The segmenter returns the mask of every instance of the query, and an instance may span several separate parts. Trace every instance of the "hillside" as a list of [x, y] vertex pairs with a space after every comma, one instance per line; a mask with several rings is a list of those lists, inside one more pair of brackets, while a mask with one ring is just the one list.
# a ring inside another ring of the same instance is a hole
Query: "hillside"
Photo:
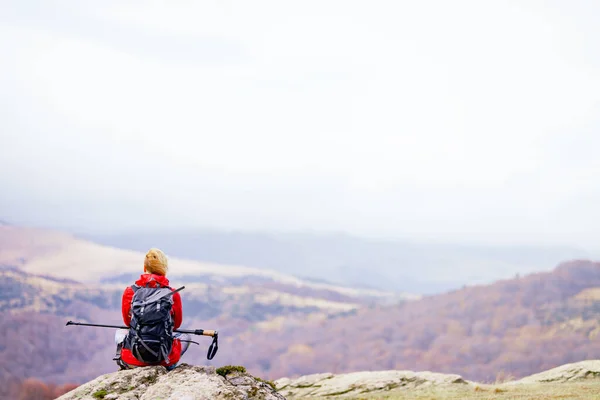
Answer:
[[[254, 296], [213, 287], [210, 300], [194, 291], [182, 296], [187, 314], [186, 327], [219, 328], [222, 334], [222, 343], [214, 364], [244, 364], [250, 372], [271, 379], [286, 376], [290, 377], [319, 372], [335, 373], [376, 370], [428, 370], [443, 373], [458, 373], [467, 379], [488, 382], [507, 376], [522, 377], [569, 362], [600, 358], [600, 342], [597, 335], [600, 331], [600, 264], [584, 261], [560, 265], [550, 273], [536, 274], [487, 286], [470, 287], [442, 295], [433, 296], [395, 306], [367, 305], [346, 310], [342, 306], [344, 302], [325, 302], [326, 306], [287, 307], [279, 301], [267, 304], [257, 304], [251, 300], [266, 289], [259, 283]], [[88, 379], [112, 368], [112, 331], [92, 328], [63, 328], [64, 321], [71, 316], [57, 317], [52, 301], [28, 301], [19, 313], [17, 308], [3, 314], [2, 329], [15, 329], [15, 322], [31, 320], [47, 325], [45, 338], [34, 336], [39, 331], [30, 327], [34, 349], [54, 337], [60, 342], [76, 333], [99, 344], [94, 355], [82, 352], [77, 362], [70, 361], [57, 371], [48, 371], [46, 377], [60, 381], [66, 376]], [[116, 308], [121, 289], [106, 288], [95, 292], [83, 285], [72, 303], [67, 303], [66, 310], [80, 319], [120, 323]], [[185, 362], [205, 364], [205, 348], [193, 348]], [[35, 313], [29, 304], [45, 304], [48, 310]], [[60, 357], [60, 348], [52, 357], [55, 364]], [[32, 291], [27, 284], [20, 284], [24, 292]], [[76, 284], [66, 283], [73, 291]], [[16, 341], [21, 332], [14, 331]], [[94, 292], [98, 297], [85, 297]]]
[[[217, 329], [222, 333], [219, 354], [211, 363], [205, 360], [206, 340], [186, 354], [184, 362], [203, 365], [244, 364], [251, 373], [271, 379], [323, 372], [336, 373], [379, 370], [422, 370], [460, 374], [466, 379], [488, 382], [504, 376], [522, 377], [569, 362], [600, 358], [600, 264], [588, 261], [574, 261], [562, 264], [551, 272], [534, 274], [489, 285], [480, 285], [406, 302], [388, 293], [353, 289], [305, 281], [279, 273], [236, 266], [217, 266], [210, 268], [205, 264], [187, 260], [172, 259], [172, 269], [181, 273], [170, 275], [173, 285], [186, 284], [183, 294], [185, 328]], [[120, 324], [120, 297], [124, 288], [139, 272], [140, 253], [108, 248], [65, 235], [44, 237], [7, 227], [0, 228], [12, 230], [0, 247], [0, 259], [5, 263], [0, 274], [0, 360], [11, 360], [11, 364], [0, 365], [2, 379], [36, 377], [58, 383], [82, 382], [113, 369], [113, 330], [63, 326], [68, 319]], [[87, 281], [79, 282], [67, 279], [63, 265]]]
[[[0, 273], [0, 360], [11, 360], [10, 364], [0, 363], [3, 379], [12, 377], [27, 378], [34, 377], [57, 383], [81, 382], [116, 368], [112, 359], [114, 352], [113, 338], [115, 329], [83, 327], [64, 327], [67, 320], [122, 325], [120, 310], [122, 291], [128, 285], [115, 283], [92, 285], [26, 273], [15, 268], [3, 267]], [[185, 327], [193, 328], [218, 329], [222, 337], [219, 353], [214, 362], [234, 362], [237, 357], [231, 343], [234, 339], [238, 341], [285, 326], [300, 326], [311, 320], [323, 320], [336, 316], [355, 312], [365, 299], [343, 296], [336, 292], [301, 290], [296, 288], [264, 283], [210, 285], [203, 283], [186, 283], [186, 288], [182, 293]], [[201, 364], [206, 364], [205, 353], [207, 344], [200, 337], [202, 348], [194, 348], [186, 355], [186, 359]], [[27, 343], [28, 351], [23, 351], [23, 343]]]
[[[84, 327], [64, 327], [67, 320], [121, 325], [120, 304], [123, 290], [140, 275], [143, 254], [100, 246], [62, 233], [2, 226], [0, 232], [0, 358], [0, 396], [10, 388], [5, 384], [33, 377], [60, 384], [84, 382], [100, 374], [114, 370], [114, 330]], [[310, 320], [320, 320], [355, 312], [362, 305], [400, 301], [402, 297], [390, 293], [361, 290], [311, 282], [269, 271], [235, 266], [206, 264], [185, 260], [171, 259], [172, 274], [168, 274], [173, 286], [187, 286], [182, 295], [185, 328], [218, 329], [221, 333], [221, 346], [214, 363], [235, 362], [237, 356], [230, 342], [241, 341], [283, 326], [300, 326]], [[201, 347], [191, 349], [186, 356], [186, 361], [199, 364], [208, 364], [205, 358], [207, 342], [200, 339]], [[82, 282], [67, 278], [78, 277]]]
[[[263, 355], [271, 360], [265, 373], [270, 377], [295, 376], [319, 372], [341, 373], [345, 372], [394, 369], [427, 370], [445, 373], [458, 373], [467, 379], [488, 382], [503, 376], [521, 377], [570, 362], [600, 358], [600, 298], [597, 291], [600, 286], [600, 264], [586, 261], [575, 261], [558, 266], [553, 272], [535, 274], [490, 285], [470, 287], [445, 294], [433, 296], [396, 306], [377, 306], [361, 308], [355, 314], [304, 324], [301, 330], [283, 327], [266, 337], [254, 337], [253, 348], [260, 348]], [[243, 344], [236, 346], [240, 359], [251, 359], [252, 349]]]
[[510, 245], [498, 246], [422, 243], [398, 240], [369, 239], [343, 234], [240, 232], [206, 230], [200, 231], [149, 232], [83, 235], [95, 242], [120, 248], [143, 251], [158, 242], [171, 255], [191, 259], [266, 268], [297, 276], [323, 280], [346, 286], [379, 288], [385, 290], [422, 294], [434, 294], [460, 288], [465, 284], [483, 284], [524, 274], [543, 271], [565, 260], [589, 257], [585, 250], [561, 246], [523, 246]]

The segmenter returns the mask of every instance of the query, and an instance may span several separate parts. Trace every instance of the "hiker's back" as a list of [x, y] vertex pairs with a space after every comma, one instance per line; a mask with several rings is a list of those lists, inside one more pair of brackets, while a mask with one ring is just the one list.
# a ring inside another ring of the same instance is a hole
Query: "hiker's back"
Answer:
[[168, 366], [178, 363], [181, 353], [181, 342], [176, 338], [174, 339], [173, 331], [181, 326], [182, 320], [182, 308], [180, 295], [170, 287], [168, 279], [164, 276], [153, 274], [142, 274], [135, 284], [126, 288], [123, 294], [122, 309], [123, 320], [129, 328], [121, 353], [121, 358], [125, 363], [133, 366], [160, 365]]
[[150, 364], [157, 364], [163, 362], [170, 363], [169, 356], [172, 350], [174, 322], [172, 314], [174, 293], [170, 287], [155, 287], [132, 285], [132, 289], [134, 293], [131, 304], [131, 320], [129, 332], [124, 344], [125, 348], [129, 349], [137, 360]]

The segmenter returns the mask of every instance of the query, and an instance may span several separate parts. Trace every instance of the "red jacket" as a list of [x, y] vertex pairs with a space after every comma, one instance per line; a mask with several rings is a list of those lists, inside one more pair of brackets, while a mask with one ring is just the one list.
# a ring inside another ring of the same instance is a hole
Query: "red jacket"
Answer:
[[[140, 286], [144, 286], [148, 283], [150, 287], [158, 287], [158, 285], [165, 287], [169, 287], [169, 280], [164, 276], [152, 274], [142, 274], [135, 283]], [[131, 317], [130, 313], [131, 309], [131, 304], [134, 293], [132, 287], [127, 287], [124, 292], [122, 298], [122, 312], [123, 320], [126, 326], [130, 327]], [[173, 315], [174, 329], [178, 329], [181, 325], [182, 321], [182, 307], [181, 298], [179, 293], [173, 294], [173, 305], [171, 313]], [[176, 364], [179, 360], [181, 355], [181, 343], [179, 339], [174, 339], [172, 350], [169, 356], [170, 364], [162, 363], [160, 365], [168, 366]], [[122, 359], [125, 363], [136, 366], [144, 366], [148, 365], [136, 359], [131, 352], [131, 350], [123, 348], [121, 354]]]

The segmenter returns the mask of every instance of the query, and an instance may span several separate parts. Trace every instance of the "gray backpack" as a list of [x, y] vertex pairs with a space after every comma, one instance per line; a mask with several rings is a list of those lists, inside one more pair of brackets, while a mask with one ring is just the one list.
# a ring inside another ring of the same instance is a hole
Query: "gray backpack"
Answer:
[[147, 364], [159, 364], [163, 362], [170, 363], [169, 356], [172, 350], [173, 338], [173, 319], [171, 313], [173, 302], [173, 294], [183, 289], [182, 287], [174, 291], [169, 287], [144, 287], [133, 285], [134, 294], [131, 305], [132, 316], [129, 331], [122, 347], [130, 349], [136, 359]]

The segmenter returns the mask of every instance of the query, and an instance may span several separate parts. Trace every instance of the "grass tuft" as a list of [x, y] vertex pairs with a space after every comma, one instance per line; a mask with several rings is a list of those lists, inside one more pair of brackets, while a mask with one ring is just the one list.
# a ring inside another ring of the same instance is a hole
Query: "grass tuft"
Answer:
[[230, 365], [226, 366], [220, 367], [216, 369], [216, 373], [224, 377], [225, 377], [231, 373], [236, 372], [242, 373], [246, 373], [246, 368], [242, 366], [235, 366]]
[[255, 377], [256, 380], [260, 382], [262, 382], [269, 385], [275, 392], [276, 390], [276, 386], [273, 381], [267, 380], [261, 379], [263, 378]]
[[93, 394], [92, 396], [97, 399], [102, 399], [109, 393], [105, 390], [99, 390], [94, 393]]

